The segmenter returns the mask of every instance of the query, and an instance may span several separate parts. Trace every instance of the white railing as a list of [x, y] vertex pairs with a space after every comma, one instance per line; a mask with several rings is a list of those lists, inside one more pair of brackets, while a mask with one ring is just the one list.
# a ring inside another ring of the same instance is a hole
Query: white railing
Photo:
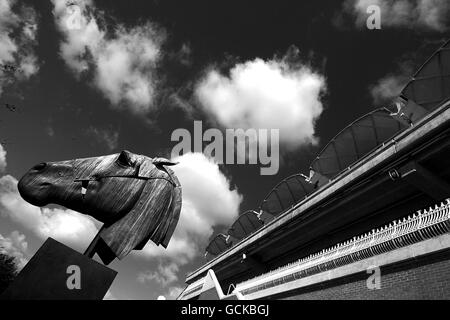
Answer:
[[241, 283], [237, 284], [235, 290], [245, 295], [268, 288], [342, 266], [350, 263], [364, 259], [408, 245], [422, 241], [445, 233], [450, 231], [450, 199], [446, 199], [446, 201], [427, 210], [420, 210], [411, 216], [393, 222], [378, 229], [374, 229], [370, 232], [310, 255], [297, 261]]
[[198, 294], [198, 290], [199, 292], [203, 287], [205, 279], [205, 277], [204, 277], [190, 284], [180, 295], [177, 299], [178, 300], [185, 300], [190, 298]]

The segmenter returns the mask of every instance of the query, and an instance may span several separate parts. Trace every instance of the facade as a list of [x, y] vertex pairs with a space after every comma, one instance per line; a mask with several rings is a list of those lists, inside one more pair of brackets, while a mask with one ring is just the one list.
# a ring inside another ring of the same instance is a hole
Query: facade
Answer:
[[206, 249], [209, 261], [187, 276], [185, 289], [178, 299], [450, 299], [450, 169], [449, 165], [450, 153], [450, 42], [446, 42], [423, 64], [390, 107], [375, 110], [357, 119], [342, 130], [327, 144], [312, 163], [309, 175], [295, 174], [280, 182], [267, 196], [257, 210], [244, 212], [225, 234], [216, 235]]

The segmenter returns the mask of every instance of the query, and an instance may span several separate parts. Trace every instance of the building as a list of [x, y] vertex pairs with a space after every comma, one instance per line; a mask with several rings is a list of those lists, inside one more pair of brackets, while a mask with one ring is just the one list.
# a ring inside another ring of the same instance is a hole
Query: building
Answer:
[[446, 42], [422, 65], [390, 107], [375, 110], [357, 119], [342, 130], [327, 144], [312, 163], [309, 175], [297, 174], [282, 180], [266, 197], [258, 210], [242, 213], [226, 234], [217, 234], [206, 249], [210, 260], [187, 276], [185, 289], [178, 299], [450, 299], [450, 42]]

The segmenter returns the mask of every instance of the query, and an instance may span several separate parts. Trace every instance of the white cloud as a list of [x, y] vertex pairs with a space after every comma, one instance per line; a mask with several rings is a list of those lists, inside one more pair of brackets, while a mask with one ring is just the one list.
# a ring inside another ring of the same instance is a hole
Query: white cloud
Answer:
[[145, 113], [153, 108], [156, 84], [155, 69], [161, 55], [161, 44], [165, 36], [150, 23], [129, 29], [120, 24], [114, 27], [114, 32], [108, 32], [107, 27], [100, 24], [101, 13], [90, 0], [78, 1], [76, 5], [68, 6], [65, 0], [52, 0], [54, 7], [54, 14], [57, 26], [64, 38], [60, 48], [60, 54], [71, 70], [79, 77], [83, 74], [94, 75], [90, 82], [102, 92], [105, 97], [116, 107], [125, 106], [135, 113]]
[[419, 28], [424, 29], [443, 32], [449, 29], [450, 2], [447, 0], [347, 0], [344, 4], [344, 10], [355, 15], [356, 19], [356, 25], [365, 27], [368, 16], [367, 9], [369, 5], [376, 5], [380, 7], [381, 11], [381, 27], [397, 27], [413, 29]]
[[399, 96], [401, 92], [409, 81], [410, 81], [413, 74], [414, 66], [410, 58], [402, 58], [402, 60], [398, 63], [395, 71], [386, 75], [378, 80], [375, 84], [369, 86], [370, 93], [372, 97], [373, 101], [376, 105], [390, 104], [393, 100]]
[[[169, 288], [164, 295], [159, 295], [157, 298], [157, 300], [175, 300], [181, 293], [184, 289], [180, 287], [175, 286]], [[166, 297], [167, 295], [168, 299]]]
[[119, 133], [116, 131], [110, 128], [108, 129], [104, 129], [98, 128], [91, 126], [86, 130], [86, 134], [91, 137], [98, 143], [104, 145], [108, 148], [109, 151], [112, 151], [118, 147], [118, 145]]
[[[175, 286], [169, 288], [164, 295], [159, 295], [156, 300], [174, 300], [180, 295], [183, 290], [183, 288]], [[168, 299], [166, 297], [167, 295]]]
[[175, 263], [164, 264], [160, 263], [158, 267], [157, 271], [150, 271], [142, 272], [138, 274], [138, 281], [142, 283], [146, 283], [152, 281], [154, 281], [161, 285], [164, 289], [168, 285], [178, 280], [178, 276], [177, 274], [179, 271], [179, 266]]
[[373, 100], [375, 104], [388, 103], [392, 101], [392, 100], [400, 95], [401, 91], [407, 83], [409, 79], [408, 77], [402, 74], [390, 74], [378, 80], [376, 84], [370, 87], [370, 92], [372, 96]]
[[153, 243], [149, 242], [142, 251], [135, 251], [136, 256], [151, 258], [161, 258], [180, 265], [188, 263], [198, 256], [203, 254], [209, 238], [213, 232], [213, 227], [220, 226], [228, 226], [237, 218], [242, 197], [237, 190], [231, 190], [230, 183], [226, 177], [221, 173], [217, 164], [200, 153], [189, 153], [172, 160], [180, 162], [173, 168], [182, 186], [182, 208], [178, 225], [167, 249], [156, 247]]
[[0, 143], [0, 173], [4, 171], [6, 168], [7, 164], [6, 159], [6, 155], [7, 153], [3, 146]]
[[[221, 125], [226, 128], [259, 129], [280, 129], [280, 143], [291, 149], [296, 148], [302, 145], [316, 142], [315, 131], [315, 123], [324, 108], [320, 99], [326, 88], [325, 78], [306, 65], [290, 61], [286, 55], [283, 59], [264, 60], [257, 58], [252, 61], [236, 64], [230, 71], [228, 76], [215, 69], [211, 69], [199, 82], [196, 87], [195, 94], [204, 110], [208, 113]], [[298, 49], [294, 48], [294, 58], [298, 59]]]
[[0, 213], [4, 216], [8, 217], [13, 221], [31, 231], [40, 238], [45, 240], [47, 237], [51, 237], [59, 241], [76, 249], [84, 249], [93, 238], [97, 231], [93, 219], [87, 216], [71, 210], [62, 209], [56, 208], [52, 209], [48, 208], [40, 208], [32, 205], [22, 199], [17, 189], [17, 180], [9, 174], [0, 178]]
[[19, 271], [25, 266], [29, 259], [28, 247], [28, 243], [25, 239], [25, 235], [22, 234], [17, 231], [13, 231], [9, 237], [5, 237], [0, 234], [0, 252], [9, 256], [14, 257], [17, 267]]
[[[17, 0], [0, 0], [0, 95], [1, 95], [5, 86], [16, 80], [25, 80], [36, 74], [39, 68], [34, 50], [36, 44], [37, 24], [37, 16], [35, 11], [30, 7], [17, 4]], [[14, 71], [5, 70], [5, 66], [11, 66], [17, 69]]]
[[180, 295], [183, 290], [183, 288], [174, 286], [174, 287], [169, 288], [168, 293], [167, 291], [167, 296], [169, 299], [170, 300], [174, 300]]

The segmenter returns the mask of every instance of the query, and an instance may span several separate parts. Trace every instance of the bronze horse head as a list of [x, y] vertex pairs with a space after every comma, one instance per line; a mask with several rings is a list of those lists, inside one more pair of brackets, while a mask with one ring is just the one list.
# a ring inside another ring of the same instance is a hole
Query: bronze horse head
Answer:
[[166, 167], [176, 164], [164, 158], [151, 158], [126, 151], [120, 153], [98, 157], [70, 160], [66, 161], [41, 163], [35, 166], [26, 173], [19, 182], [18, 186], [20, 194], [24, 199], [34, 205], [43, 206], [51, 203], [61, 205], [84, 214], [90, 215], [104, 224], [98, 235], [98, 240], [94, 249], [105, 264], [109, 264], [115, 257], [122, 258], [134, 249], [141, 250], [149, 240], [166, 248], [172, 236], [178, 221], [181, 208], [181, 187], [177, 178], [171, 169]]

